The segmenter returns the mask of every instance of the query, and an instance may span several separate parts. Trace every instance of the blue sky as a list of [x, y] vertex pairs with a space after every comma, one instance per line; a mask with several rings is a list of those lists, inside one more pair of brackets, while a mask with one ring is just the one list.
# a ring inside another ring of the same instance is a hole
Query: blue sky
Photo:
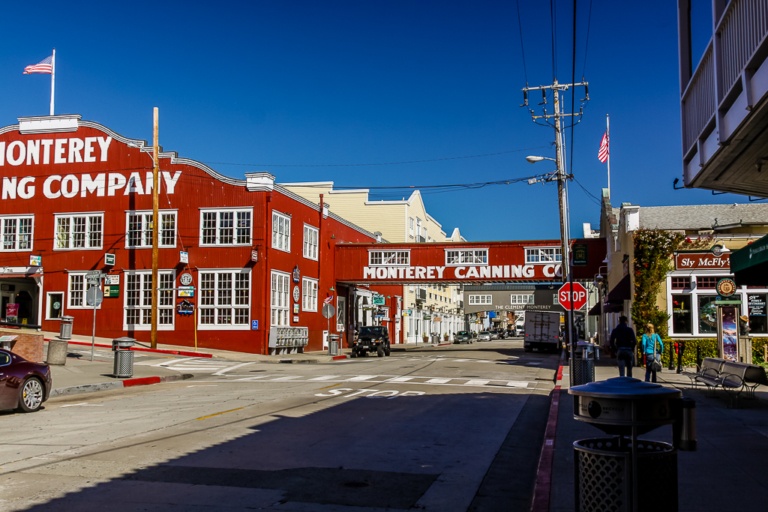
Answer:
[[[205, 163], [225, 175], [242, 178], [246, 172], [269, 171], [281, 182], [332, 181], [339, 187], [370, 187], [372, 199], [398, 199], [409, 196], [408, 186], [421, 187], [428, 210], [448, 234], [457, 226], [470, 241], [560, 238], [556, 183], [527, 185], [527, 177], [554, 171], [552, 162], [526, 163], [526, 155], [554, 156], [554, 129], [534, 123], [522, 104], [522, 87], [588, 80], [590, 99], [579, 124], [565, 132], [567, 167], [577, 180], [569, 185], [571, 236], [580, 236], [582, 222], [598, 228], [600, 190], [607, 186], [607, 168], [596, 157], [608, 113], [611, 127], [611, 195], [614, 206], [626, 201], [643, 206], [748, 202], [748, 197], [700, 190], [674, 190], [671, 182], [682, 174], [681, 155], [676, 1], [622, 2], [599, 0], [578, 2], [576, 64], [573, 74], [572, 1], [555, 0], [554, 36], [549, 2], [538, 0], [255, 0], [247, 2], [136, 1], [129, 3], [44, 1], [6, 4], [0, 25], [5, 41], [0, 60], [0, 126], [15, 124], [18, 117], [49, 114], [50, 76], [21, 74], [24, 66], [39, 62], [57, 48], [56, 114], [79, 114], [127, 137], [152, 140], [152, 109], [158, 107], [162, 148]], [[510, 184], [440, 190], [426, 186], [506, 182]], [[564, 96], [566, 111], [571, 111], [571, 92]]]

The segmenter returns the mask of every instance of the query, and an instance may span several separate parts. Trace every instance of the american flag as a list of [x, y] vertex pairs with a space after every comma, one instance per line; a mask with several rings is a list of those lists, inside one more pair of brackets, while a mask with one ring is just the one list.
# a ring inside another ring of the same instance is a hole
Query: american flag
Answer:
[[52, 55], [47, 57], [37, 64], [25, 66], [23, 74], [31, 74], [35, 73], [48, 74], [52, 74], [53, 69], [52, 64]]
[[330, 304], [333, 300], [333, 295], [330, 295], [325, 298], [323, 302], [325, 304]]
[[609, 139], [608, 134], [609, 133], [605, 132], [602, 139], [598, 154], [598, 158], [601, 163], [605, 163], [608, 159], [609, 155]]

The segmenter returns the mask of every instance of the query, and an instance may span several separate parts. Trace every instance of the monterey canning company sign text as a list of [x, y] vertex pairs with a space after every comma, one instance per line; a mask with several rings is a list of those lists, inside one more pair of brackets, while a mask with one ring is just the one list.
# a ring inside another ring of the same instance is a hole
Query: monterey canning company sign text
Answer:
[[515, 279], [552, 278], [560, 275], [560, 264], [537, 265], [527, 264], [525, 265], [496, 265], [474, 266], [367, 266], [363, 268], [363, 279], [372, 280], [397, 280], [401, 281], [416, 280], [430, 280], [434, 279], [443, 280], [486, 279]]
[[[20, 166], [43, 165], [53, 166], [65, 164], [104, 163], [108, 161], [108, 151], [113, 139], [108, 136], [94, 136], [90, 137], [51, 138], [31, 139], [24, 141], [0, 142], [0, 171], [2, 171], [2, 190], [0, 196], [3, 200], [12, 199], [34, 199], [39, 189], [44, 197], [51, 199], [63, 198], [107, 197], [132, 194], [145, 195], [152, 193], [152, 171], [135, 171], [128, 173], [113, 171], [98, 173], [51, 174], [44, 177], [10, 175], [9, 170]], [[159, 175], [164, 192], [173, 194], [181, 172], [177, 171], [173, 174], [163, 170]]]

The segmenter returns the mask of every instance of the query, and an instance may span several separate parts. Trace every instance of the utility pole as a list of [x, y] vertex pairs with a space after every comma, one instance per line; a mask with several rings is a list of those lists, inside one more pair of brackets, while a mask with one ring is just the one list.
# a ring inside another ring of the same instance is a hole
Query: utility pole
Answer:
[[153, 179], [152, 183], [153, 203], [152, 230], [152, 264], [151, 287], [151, 329], [150, 340], [151, 348], [157, 349], [158, 305], [158, 296], [159, 280], [158, 276], [159, 242], [159, 197], [158, 188], [159, 152], [159, 117], [158, 108], [154, 106], [153, 115]]
[[[588, 83], [584, 81], [570, 84], [561, 84], [555, 79], [552, 85], [523, 88], [524, 98], [523, 106], [528, 107], [533, 121], [539, 124], [545, 124], [554, 128], [556, 153], [555, 160], [557, 171], [558, 195], [561, 241], [561, 275], [563, 283], [572, 282], [570, 252], [570, 245], [568, 204], [566, 180], [573, 177], [565, 172], [564, 145], [564, 137], [562, 127], [562, 117], [573, 117], [577, 123], [583, 114], [583, 103], [589, 100]], [[561, 94], [571, 88], [584, 87], [585, 91], [585, 98], [581, 100], [579, 112], [563, 113], [561, 106]], [[565, 334], [565, 341], [570, 351], [569, 364], [571, 385], [574, 385], [574, 365], [575, 345], [576, 341], [573, 334], [573, 307], [566, 311]], [[541, 91], [542, 96], [541, 107], [541, 114], [536, 113], [529, 105], [528, 98], [528, 92], [535, 90]], [[553, 104], [553, 112], [549, 113], [546, 108], [548, 101], [547, 92], [551, 92]]]

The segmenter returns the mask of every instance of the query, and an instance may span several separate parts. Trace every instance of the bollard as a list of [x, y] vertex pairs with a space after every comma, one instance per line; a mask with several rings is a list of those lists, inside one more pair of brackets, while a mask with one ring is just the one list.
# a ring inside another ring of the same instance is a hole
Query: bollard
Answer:
[[673, 446], [682, 451], [696, 451], [697, 447], [696, 430], [696, 416], [695, 412], [696, 404], [695, 400], [685, 397], [681, 397], [674, 405], [675, 420], [673, 424]]

